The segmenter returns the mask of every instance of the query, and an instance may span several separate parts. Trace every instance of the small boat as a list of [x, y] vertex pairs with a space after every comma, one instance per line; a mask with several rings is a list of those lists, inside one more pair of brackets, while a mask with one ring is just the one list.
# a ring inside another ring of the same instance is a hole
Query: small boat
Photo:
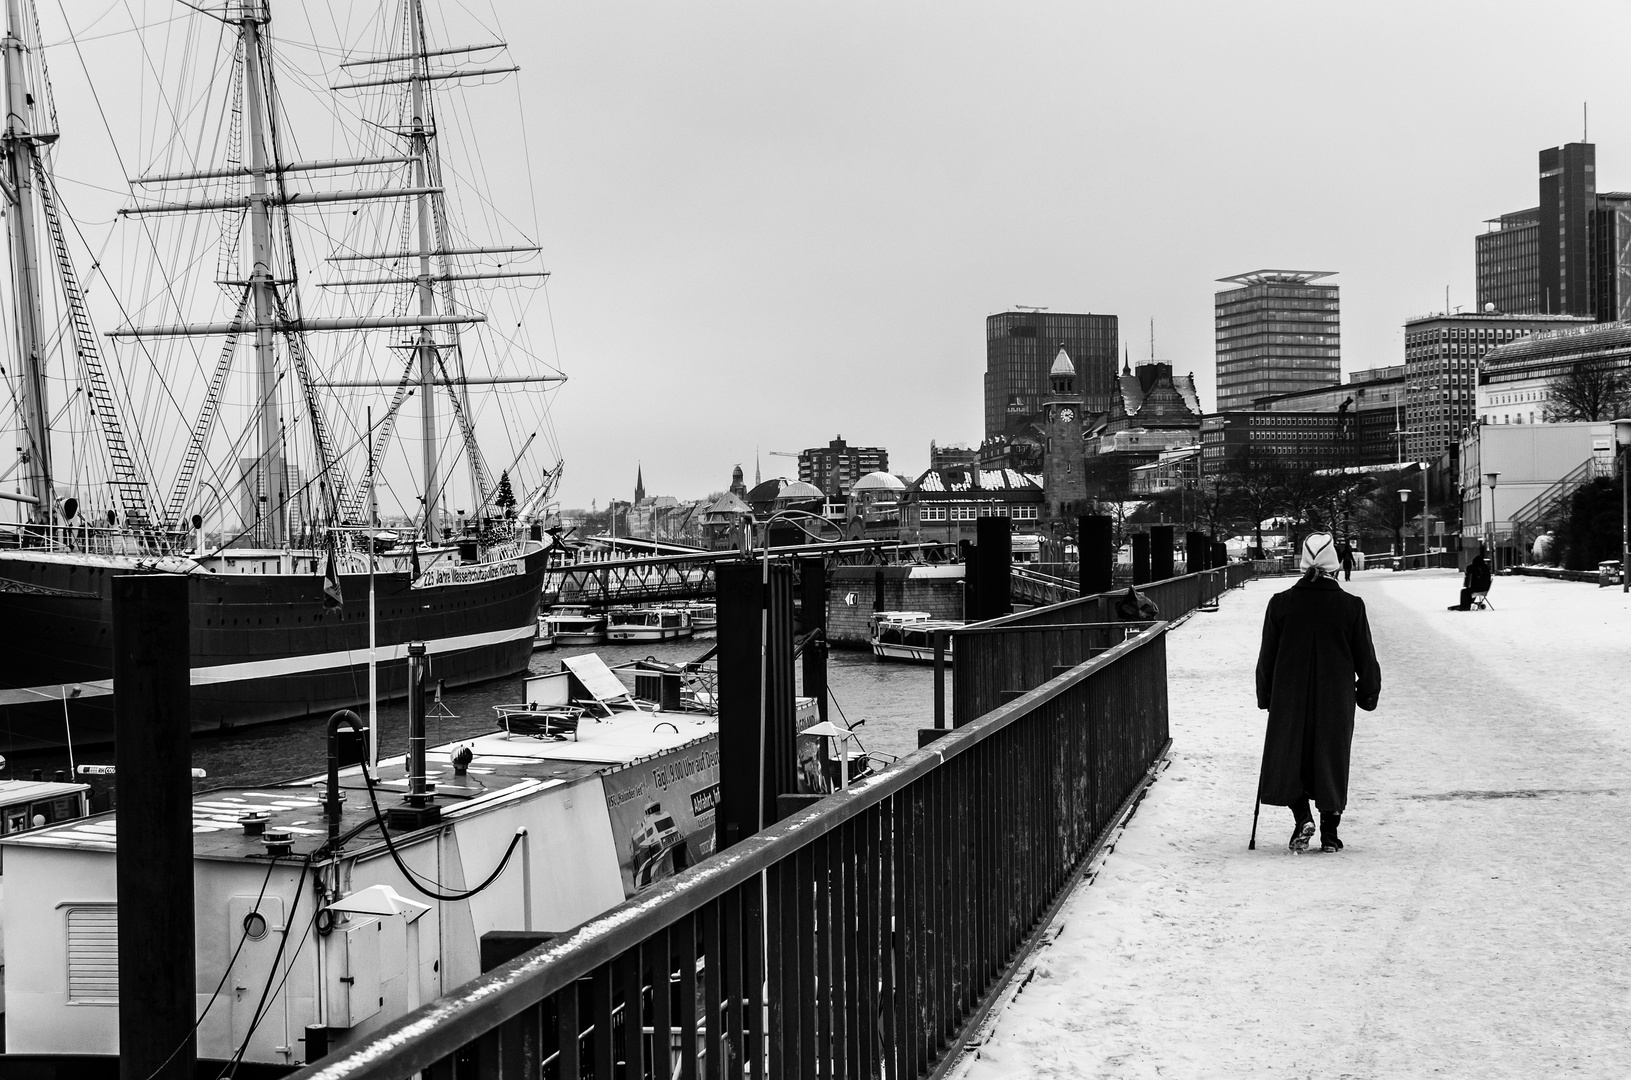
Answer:
[[591, 645], [603, 643], [607, 637], [607, 615], [594, 613], [588, 605], [563, 605], [552, 608], [545, 619], [552, 631], [553, 643], [557, 645]]
[[[885, 611], [875, 613], [869, 621], [869, 638], [875, 655], [881, 658], [906, 660], [916, 662], [933, 662], [936, 633], [960, 629], [966, 624], [960, 621], [937, 619], [927, 612], [913, 611]], [[952, 656], [952, 642], [947, 637], [944, 656], [948, 659]]]
[[689, 612], [670, 608], [613, 609], [607, 622], [605, 636], [608, 641], [634, 641], [649, 642], [689, 637], [694, 632]]
[[702, 632], [717, 629], [717, 608], [715, 602], [699, 601], [677, 601], [658, 605], [663, 608], [687, 612], [690, 617], [692, 629], [696, 632]]
[[555, 629], [546, 615], [540, 614], [537, 619], [537, 628], [532, 647], [535, 652], [553, 648], [555, 643]]

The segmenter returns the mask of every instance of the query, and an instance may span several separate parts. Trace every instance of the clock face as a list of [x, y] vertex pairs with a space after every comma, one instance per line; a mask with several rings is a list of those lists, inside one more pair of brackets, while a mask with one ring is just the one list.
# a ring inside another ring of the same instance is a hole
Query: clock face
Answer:
[[1059, 415], [1060, 420], [1065, 423], [1069, 423], [1073, 421], [1075, 414], [1074, 410], [1068, 407], [1060, 410]]

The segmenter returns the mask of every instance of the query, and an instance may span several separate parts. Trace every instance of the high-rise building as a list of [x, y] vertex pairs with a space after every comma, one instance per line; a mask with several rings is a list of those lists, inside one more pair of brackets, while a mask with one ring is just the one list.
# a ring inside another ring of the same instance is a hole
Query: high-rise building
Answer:
[[1591, 286], [1590, 215], [1596, 208], [1595, 144], [1580, 142], [1539, 151], [1539, 223], [1538, 240], [1539, 282], [1545, 313], [1592, 315], [1594, 296]]
[[1599, 322], [1631, 319], [1631, 192], [1598, 192], [1594, 143], [1579, 142], [1539, 151], [1538, 207], [1501, 215], [1486, 222], [1489, 228], [1475, 239], [1478, 310], [1511, 314], [1550, 314], [1594, 317]]
[[1216, 388], [1217, 408], [1220, 412], [1250, 408], [1254, 398], [1283, 394], [1338, 382], [1340, 369], [1340, 309], [1337, 285], [1314, 284], [1335, 272], [1260, 270], [1218, 280], [1240, 286], [1215, 293]]
[[1075, 390], [1088, 413], [1107, 412], [1116, 376], [1119, 326], [1117, 316], [1036, 311], [1007, 311], [986, 318], [987, 367], [984, 379], [985, 433], [986, 440], [1007, 436], [1022, 428], [1040, 413], [1050, 393], [1049, 371], [1059, 350], [1063, 347], [1076, 371]]
[[1480, 361], [1491, 349], [1548, 330], [1591, 324], [1589, 316], [1548, 315], [1514, 315], [1496, 312], [1455, 313], [1420, 316], [1405, 323], [1405, 387], [1402, 420], [1406, 460], [1434, 459], [1458, 442], [1464, 429], [1477, 417], [1477, 392]]
[[1600, 192], [1597, 196], [1597, 208], [1593, 216], [1592, 243], [1594, 274], [1594, 314], [1599, 322], [1631, 321], [1631, 192]]
[[825, 447], [807, 448], [798, 454], [799, 479], [820, 488], [829, 498], [838, 499], [846, 496], [854, 482], [866, 474], [877, 471], [888, 472], [888, 451], [880, 447], [851, 447], [839, 435]]
[[1539, 207], [1501, 215], [1486, 222], [1490, 228], [1475, 239], [1477, 275], [1476, 292], [1478, 310], [1487, 310], [1491, 304], [1495, 311], [1507, 313], [1532, 313], [1545, 312], [1539, 282]]

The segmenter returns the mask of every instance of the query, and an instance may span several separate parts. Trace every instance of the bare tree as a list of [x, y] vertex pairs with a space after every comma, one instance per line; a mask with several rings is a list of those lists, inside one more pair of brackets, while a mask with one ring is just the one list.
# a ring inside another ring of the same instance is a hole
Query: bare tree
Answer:
[[1601, 363], [1591, 364], [1580, 362], [1548, 384], [1548, 401], [1543, 411], [1543, 418], [1548, 422], [1590, 421], [1595, 422], [1610, 420], [1623, 415], [1631, 405], [1631, 379], [1624, 370]]
[[1262, 520], [1277, 514], [1283, 505], [1282, 489], [1286, 470], [1278, 459], [1251, 445], [1245, 445], [1227, 459], [1223, 479], [1232, 492], [1234, 507], [1252, 521], [1258, 554], [1263, 551]]

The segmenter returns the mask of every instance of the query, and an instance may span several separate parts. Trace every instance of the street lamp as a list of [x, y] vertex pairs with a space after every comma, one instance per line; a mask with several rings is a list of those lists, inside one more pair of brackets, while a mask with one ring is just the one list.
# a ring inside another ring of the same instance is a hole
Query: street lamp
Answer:
[[1631, 589], [1631, 543], [1631, 417], [1613, 420], [1616, 441], [1621, 455], [1622, 497], [1622, 555], [1621, 564], [1622, 594]]
[[1397, 549], [1398, 559], [1397, 568], [1403, 569], [1405, 552], [1403, 536], [1403, 528], [1405, 516], [1405, 508], [1412, 490], [1408, 488], [1400, 488], [1398, 492], [1400, 499], [1400, 506], [1399, 523], [1397, 531]]
[[1493, 563], [1493, 570], [1499, 570], [1499, 554], [1496, 545], [1497, 535], [1495, 521], [1495, 492], [1500, 471], [1493, 471], [1484, 474], [1485, 480], [1490, 492], [1490, 516], [1488, 522], [1489, 540], [1488, 547]]

